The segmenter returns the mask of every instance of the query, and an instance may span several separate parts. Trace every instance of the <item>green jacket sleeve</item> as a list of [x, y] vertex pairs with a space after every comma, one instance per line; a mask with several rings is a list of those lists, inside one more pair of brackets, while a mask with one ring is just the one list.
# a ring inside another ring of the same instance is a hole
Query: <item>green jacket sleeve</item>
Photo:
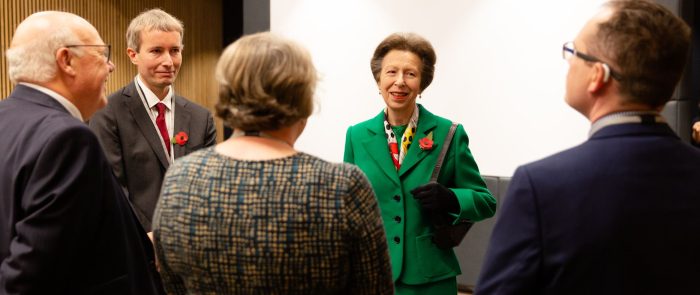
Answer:
[[352, 126], [347, 129], [345, 142], [344, 157], [344, 162], [354, 164], [354, 154], [352, 145], [351, 134]]
[[491, 194], [481, 176], [477, 165], [468, 146], [469, 140], [463, 127], [460, 123], [457, 128], [442, 170], [438, 181], [455, 192], [461, 209], [455, 221], [462, 219], [468, 219], [472, 221], [479, 221], [491, 217], [495, 214], [496, 206], [496, 200]]

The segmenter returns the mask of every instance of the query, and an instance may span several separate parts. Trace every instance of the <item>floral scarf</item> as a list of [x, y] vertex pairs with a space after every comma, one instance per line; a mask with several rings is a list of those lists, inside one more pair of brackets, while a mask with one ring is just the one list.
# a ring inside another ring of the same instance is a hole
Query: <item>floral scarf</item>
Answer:
[[408, 125], [401, 139], [401, 143], [400, 150], [394, 133], [391, 125], [388, 121], [388, 109], [384, 109], [384, 126], [389, 148], [395, 168], [398, 171], [413, 140], [419, 115], [419, 109], [416, 105]]

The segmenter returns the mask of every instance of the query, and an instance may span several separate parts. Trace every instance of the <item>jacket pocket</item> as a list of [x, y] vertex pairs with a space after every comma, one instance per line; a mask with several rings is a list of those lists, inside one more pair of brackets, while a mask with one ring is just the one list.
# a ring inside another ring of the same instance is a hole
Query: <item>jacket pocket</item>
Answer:
[[456, 258], [451, 248], [444, 250], [437, 247], [432, 241], [433, 235], [432, 233], [416, 237], [416, 241], [417, 257], [419, 261], [420, 271], [425, 277], [429, 279], [450, 277], [458, 275], [460, 271], [457, 263], [456, 265]]

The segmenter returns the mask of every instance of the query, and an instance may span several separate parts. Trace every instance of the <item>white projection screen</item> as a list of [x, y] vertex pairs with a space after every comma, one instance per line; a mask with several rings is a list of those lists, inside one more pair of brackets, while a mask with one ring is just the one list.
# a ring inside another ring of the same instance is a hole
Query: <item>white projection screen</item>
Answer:
[[316, 95], [317, 107], [297, 145], [298, 149], [333, 162], [342, 161], [346, 128], [374, 116], [382, 110], [383, 103], [370, 70], [369, 61], [376, 45], [392, 32], [414, 32], [430, 40], [438, 54], [434, 81], [425, 91], [419, 101], [432, 112], [463, 124], [470, 138], [470, 147], [483, 175], [510, 176], [518, 165], [533, 161], [586, 141], [589, 123], [584, 117], [568, 107], [564, 101], [567, 64], [561, 57], [561, 44], [574, 38], [582, 26], [599, 8], [603, 0], [538, 0], [530, 1], [508, 0], [434, 0], [361, 0], [347, 1], [325, 0], [270, 0], [270, 25], [271, 31], [295, 40], [310, 50], [320, 77]]

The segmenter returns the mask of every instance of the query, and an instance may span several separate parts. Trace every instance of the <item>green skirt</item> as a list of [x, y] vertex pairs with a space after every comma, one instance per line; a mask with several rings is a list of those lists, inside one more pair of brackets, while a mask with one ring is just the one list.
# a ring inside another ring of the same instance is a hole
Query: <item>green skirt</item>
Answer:
[[456, 277], [452, 277], [447, 279], [435, 282], [425, 284], [417, 285], [408, 285], [404, 284], [399, 281], [395, 282], [395, 294], [398, 295], [456, 295], [457, 293]]

